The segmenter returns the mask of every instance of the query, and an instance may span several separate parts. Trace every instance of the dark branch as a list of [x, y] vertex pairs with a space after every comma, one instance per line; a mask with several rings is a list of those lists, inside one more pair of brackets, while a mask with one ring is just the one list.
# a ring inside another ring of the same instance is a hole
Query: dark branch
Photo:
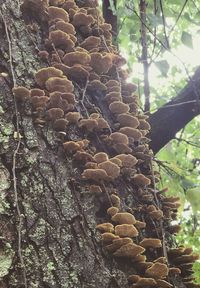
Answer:
[[[110, 0], [103, 0], [103, 16], [105, 20], [105, 22], [111, 24], [112, 28], [113, 39], [115, 40], [118, 34], [118, 33], [117, 16], [113, 14], [113, 12], [110, 7]], [[117, 6], [116, 8], [117, 5], [117, 0], [113, 0], [113, 3], [116, 10]]]
[[199, 67], [192, 78], [181, 92], [177, 96], [160, 108], [153, 114], [150, 116], [149, 121], [152, 128], [149, 137], [152, 141], [150, 143], [151, 148], [155, 154], [171, 140], [175, 137], [175, 134], [192, 120], [196, 116], [200, 114], [200, 79], [200, 67]]

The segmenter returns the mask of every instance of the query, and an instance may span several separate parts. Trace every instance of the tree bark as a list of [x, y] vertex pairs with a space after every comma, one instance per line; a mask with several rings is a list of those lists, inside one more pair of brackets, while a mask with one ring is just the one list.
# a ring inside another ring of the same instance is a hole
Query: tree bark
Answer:
[[151, 126], [151, 130], [148, 136], [151, 140], [150, 147], [155, 154], [166, 145], [169, 141], [173, 139], [178, 131], [183, 128], [195, 117], [200, 114], [200, 68], [198, 68], [194, 75], [183, 90], [174, 98], [156, 111], [155, 113], [151, 114], [149, 118], [149, 122]]
[[[100, 234], [95, 230], [97, 223], [108, 222], [107, 208], [111, 205], [109, 195], [116, 191], [121, 199], [121, 211], [130, 211], [136, 214], [138, 220], [146, 222], [147, 226], [137, 239], [137, 243], [145, 237], [161, 237], [164, 246], [157, 251], [148, 251], [148, 261], [164, 256], [166, 245], [172, 246], [169, 230], [170, 224], [168, 220], [159, 221], [151, 219], [147, 214], [145, 209], [149, 204], [161, 207], [163, 197], [155, 196], [156, 191], [151, 188], [138, 189], [130, 181], [123, 177], [102, 186], [105, 191], [99, 196], [92, 195], [89, 191], [91, 181], [83, 181], [80, 176], [84, 169], [83, 165], [74, 161], [72, 156], [64, 154], [63, 141], [83, 139], [85, 137], [89, 139], [97, 151], [104, 151], [113, 156], [111, 147], [105, 147], [97, 133], [88, 134], [81, 129], [73, 126], [68, 129], [65, 136], [54, 131], [51, 124], [47, 123], [43, 126], [34, 125], [30, 101], [19, 103], [15, 106], [12, 90], [13, 86], [11, 66], [13, 66], [14, 75], [17, 85], [22, 85], [28, 88], [34, 87], [34, 74], [42, 67], [47, 65], [37, 57], [38, 48], [44, 45], [46, 27], [41, 28], [39, 23], [29, 26], [31, 33], [22, 19], [17, 1], [5, 0], [0, 9], [2, 14], [0, 30], [1, 39], [0, 54], [0, 82], [1, 86], [0, 101], [1, 120], [0, 125], [0, 223], [1, 243], [0, 256], [1, 261], [0, 270], [0, 285], [4, 288], [92, 288], [108, 288], [129, 287], [127, 276], [136, 272], [137, 264], [133, 264], [129, 259], [119, 260], [102, 249]], [[101, 108], [101, 112], [112, 126], [113, 118], [106, 105], [102, 100], [103, 94], [95, 92], [91, 95], [90, 100], [84, 108], [80, 105], [82, 100], [78, 101], [77, 108], [83, 115], [91, 113], [91, 107]], [[169, 280], [179, 288], [185, 287], [180, 276], [172, 275]], [[148, 176], [151, 171], [149, 164], [143, 164], [136, 169], [139, 174], [143, 170]], [[78, 100], [83, 99], [78, 87], [75, 91]], [[31, 17], [39, 18], [43, 22], [43, 15], [39, 14], [42, 10]], [[9, 43], [12, 54], [10, 58], [8, 50]], [[8, 30], [6, 34], [5, 23]]]
[[[103, 0], [103, 16], [105, 20], [105, 22], [109, 23], [110, 25], [111, 23], [112, 29], [113, 39], [115, 40], [118, 34], [118, 33], [117, 16], [113, 14], [113, 12], [110, 7], [110, 1], [108, 0]], [[115, 9], [117, 9], [116, 4], [117, 6], [117, 0], [114, 0], [113, 3], [114, 3]]]

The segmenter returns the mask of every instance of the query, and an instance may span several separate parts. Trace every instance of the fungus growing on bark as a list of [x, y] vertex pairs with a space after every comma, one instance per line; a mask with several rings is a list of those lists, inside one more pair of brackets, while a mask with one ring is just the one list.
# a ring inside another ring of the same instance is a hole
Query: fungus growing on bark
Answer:
[[[109, 107], [110, 111], [114, 114], [118, 114], [127, 113], [129, 110], [129, 106], [126, 104], [120, 101], [115, 101], [113, 102], [109, 105]], [[122, 127], [120, 130], [123, 129]], [[126, 134], [123, 132], [122, 132], [122, 133]], [[126, 128], [128, 128], [127, 126]]]
[[135, 166], [136, 165], [138, 161], [133, 155], [129, 154], [120, 154], [114, 157], [117, 158], [121, 160], [122, 162], [122, 166], [127, 168], [131, 168]]
[[122, 87], [122, 91], [123, 93], [127, 92], [127, 93], [131, 94], [137, 90], [137, 85], [133, 83], [123, 83]]
[[150, 130], [151, 128], [150, 124], [145, 120], [144, 119], [140, 119], [139, 122], [139, 129], [144, 130]]
[[58, 108], [53, 108], [49, 109], [46, 113], [47, 118], [53, 121], [54, 121], [60, 118], [63, 118], [64, 114], [64, 111], [62, 109]]
[[69, 16], [67, 12], [62, 8], [56, 7], [54, 6], [50, 6], [48, 9], [48, 13], [50, 20], [51, 21], [55, 19], [60, 19], [64, 21], [65, 22], [69, 22]]
[[90, 64], [95, 72], [98, 74], [107, 73], [112, 66], [112, 59], [109, 53], [107, 53], [104, 55], [100, 54], [102, 53], [95, 52], [90, 54], [91, 58], [91, 60]]
[[89, 72], [84, 68], [87, 66], [78, 65], [80, 64], [77, 64], [73, 65], [73, 67], [69, 67], [65, 73], [66, 76], [70, 79], [79, 83], [85, 82], [88, 78], [89, 76]]
[[100, 81], [98, 80], [95, 80], [91, 81], [88, 85], [87, 90], [92, 91], [99, 91], [97, 90], [101, 91], [105, 91], [107, 90], [106, 86]]
[[103, 169], [97, 168], [99, 169], [85, 169], [81, 176], [82, 176], [83, 179], [88, 180], [92, 180], [96, 181], [107, 180], [108, 178], [108, 176], [105, 170]]
[[84, 127], [90, 132], [91, 132], [98, 127], [98, 124], [96, 120], [94, 119], [81, 119], [79, 122], [79, 127]]
[[119, 132], [116, 132], [112, 133], [109, 137], [109, 138], [112, 142], [116, 144], [116, 143], [119, 144], [123, 144], [128, 145], [129, 143], [128, 137], [125, 135]]
[[42, 60], [47, 61], [49, 58], [49, 53], [45, 50], [41, 50], [43, 51], [40, 51], [39, 50], [38, 55]]
[[75, 155], [74, 154], [74, 159], [80, 161], [86, 162], [90, 161], [94, 161], [93, 156], [87, 152], [83, 151], [77, 151]]
[[139, 221], [137, 220], [135, 224], [134, 224], [137, 229], [142, 229], [146, 227], [146, 223], [141, 221]]
[[53, 67], [49, 67], [47, 68], [43, 68], [39, 70], [38, 71], [35, 75], [35, 79], [37, 84], [41, 87], [44, 87], [46, 81], [51, 77], [61, 77], [63, 76], [63, 72], [60, 70]]
[[121, 143], [115, 143], [117, 144], [113, 144], [113, 148], [115, 149], [117, 153], [131, 153], [132, 151], [133, 150], [129, 147], [128, 146], [127, 144]]
[[162, 243], [160, 239], [152, 238], [145, 238], [139, 243], [142, 247], [147, 248], [151, 247], [154, 248], [158, 248], [162, 247]]
[[75, 2], [74, 0], [67, 0], [69, 1], [64, 1], [66, 2], [62, 5], [63, 9], [66, 9], [64, 10], [69, 11], [71, 9], [76, 9], [74, 10], [78, 9], [78, 7]]
[[124, 114], [121, 114], [117, 116], [117, 120], [120, 124], [121, 127], [126, 127], [137, 128], [139, 126], [139, 122], [137, 118], [130, 114], [122, 113]]
[[119, 132], [124, 134], [128, 136], [129, 137], [134, 139], [134, 141], [138, 141], [142, 136], [141, 132], [137, 129], [130, 127], [123, 127], [121, 128], [120, 128]]
[[119, 239], [119, 236], [113, 234], [109, 232], [106, 232], [101, 235], [101, 239], [103, 243], [109, 243], [116, 239]]
[[63, 118], [59, 118], [61, 119], [57, 119], [54, 123], [54, 126], [53, 126], [56, 131], [64, 131], [66, 130], [66, 126], [67, 126], [69, 122], [65, 119]]
[[113, 240], [112, 244], [105, 246], [106, 250], [111, 253], [115, 252], [118, 249], [124, 245], [128, 244], [132, 244], [133, 242], [134, 241], [130, 238], [126, 237], [127, 238], [121, 238]]
[[100, 152], [94, 155], [94, 159], [98, 164], [109, 160], [107, 153], [103, 152]]
[[123, 224], [115, 226], [115, 234], [121, 237], [128, 237], [132, 238], [133, 237], [137, 237], [138, 235], [138, 230], [133, 226], [135, 225], [129, 224]]
[[60, 30], [56, 30], [54, 31], [50, 31], [49, 36], [49, 40], [53, 43], [55, 47], [63, 47], [66, 49], [64, 50], [70, 51], [75, 45], [73, 41], [70, 38], [69, 34], [66, 33]]
[[160, 279], [165, 278], [168, 274], [169, 273], [169, 269], [166, 264], [160, 263], [152, 263], [154, 264], [145, 271], [145, 275], [147, 275], [148, 276], [156, 279]]
[[170, 288], [175, 287], [173, 285], [168, 282], [164, 280], [159, 279], [158, 278], [157, 283], [159, 286], [157, 287], [166, 288]]
[[172, 234], [176, 234], [180, 232], [181, 228], [181, 226], [177, 224], [176, 225], [172, 225], [168, 227], [167, 226], [167, 231]]
[[120, 168], [115, 164], [108, 160], [109, 161], [102, 162], [98, 164], [98, 167], [101, 169], [105, 170], [107, 174], [111, 179], [112, 180], [113, 180], [119, 176], [120, 174]]
[[103, 118], [99, 118], [98, 120], [97, 118], [98, 128], [97, 126], [98, 130], [106, 129], [110, 129], [110, 127], [107, 121]]
[[106, 100], [108, 104], [110, 104], [114, 102], [118, 102], [118, 101], [123, 104], [121, 101], [122, 101], [121, 93], [119, 92], [109, 92], [104, 98], [105, 102]]
[[154, 260], [153, 262], [156, 263], [157, 262], [167, 264], [167, 258], [163, 256], [164, 257], [160, 257]]
[[158, 210], [150, 212], [149, 215], [152, 219], [158, 220], [162, 218], [163, 218], [163, 211], [159, 209]]
[[76, 33], [74, 26], [72, 24], [61, 21], [57, 21], [59, 22], [56, 22], [55, 27], [56, 30], [60, 30], [68, 34], [75, 35]]
[[111, 219], [114, 223], [115, 222], [121, 224], [134, 224], [136, 223], [136, 219], [135, 218], [131, 213], [125, 212], [120, 212], [122, 213], [118, 213], [114, 215]]
[[35, 96], [31, 97], [31, 103], [34, 110], [37, 110], [41, 108], [42, 109], [44, 109], [46, 105], [49, 100], [49, 97], [45, 96]]
[[122, 161], [119, 159], [115, 157], [113, 158], [108, 159], [113, 163], [117, 165], [118, 167], [122, 167]]
[[132, 178], [134, 182], [134, 184], [138, 185], [139, 186], [147, 186], [151, 184], [151, 183], [150, 179], [145, 176], [142, 174], [135, 174]]
[[89, 54], [88, 53], [80, 52], [76, 51], [76, 52], [67, 53], [63, 58], [63, 60], [64, 64], [70, 67], [71, 67], [76, 64], [87, 65], [90, 63], [91, 58]]
[[133, 258], [138, 255], [144, 252], [145, 250], [144, 248], [140, 246], [133, 243], [129, 243], [129, 244], [124, 245], [120, 247], [117, 251], [112, 254], [117, 257], [122, 257]]
[[[65, 100], [70, 104], [75, 105], [76, 101], [75, 100], [75, 95], [72, 93], [61, 93], [60, 95], [63, 100]], [[56, 92], [50, 93], [50, 97], [53, 93], [59, 93], [57, 90]]]
[[89, 51], [92, 49], [100, 46], [101, 40], [99, 37], [91, 36], [87, 37], [80, 45], [80, 46]]
[[31, 97], [38, 96], [45, 96], [45, 91], [37, 88], [34, 88], [30, 90], [30, 95]]
[[27, 98], [29, 98], [31, 94], [30, 92], [31, 91], [26, 88], [22, 86], [20, 86], [12, 88], [12, 91], [14, 95], [16, 100], [19, 101], [23, 101]]
[[78, 11], [73, 17], [73, 19], [72, 23], [75, 27], [79, 28], [81, 26], [89, 26], [95, 22], [95, 19], [90, 15], [86, 15], [85, 13], [81, 12]]
[[69, 153], [74, 153], [78, 151], [80, 151], [88, 146], [89, 142], [87, 139], [84, 139], [76, 142], [74, 141], [68, 141], [63, 143], [64, 150]]
[[114, 231], [114, 226], [110, 223], [101, 223], [103, 224], [98, 224], [96, 227], [96, 229], [102, 232], [108, 232], [113, 233]]
[[111, 201], [114, 207], [120, 208], [120, 202], [121, 202], [119, 197], [117, 195], [113, 194], [111, 196]]
[[107, 209], [107, 214], [111, 216], [111, 217], [118, 213], [119, 211], [120, 210], [116, 207], [112, 206]]
[[152, 278], [150, 278], [140, 277], [136, 283], [131, 286], [131, 288], [137, 287], [137, 288], [141, 287], [144, 288], [155, 287], [156, 285], [156, 281]]
[[72, 82], [67, 79], [67, 77], [59, 78], [61, 77], [50, 77], [45, 83], [45, 85], [48, 91], [53, 92], [55, 91], [67, 93], [67, 92], [71, 93], [72, 92], [74, 88]]

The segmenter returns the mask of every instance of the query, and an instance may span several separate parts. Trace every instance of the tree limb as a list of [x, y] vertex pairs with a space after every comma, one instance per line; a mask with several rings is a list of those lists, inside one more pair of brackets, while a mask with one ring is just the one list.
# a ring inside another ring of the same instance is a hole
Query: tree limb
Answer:
[[155, 154], [171, 140], [174, 138], [176, 133], [186, 125], [195, 117], [200, 114], [200, 78], [200, 66], [196, 71], [194, 75], [185, 87], [177, 96], [160, 108], [154, 113], [149, 116], [149, 122], [152, 127], [148, 137], [152, 140], [150, 144], [151, 149], [153, 150]]

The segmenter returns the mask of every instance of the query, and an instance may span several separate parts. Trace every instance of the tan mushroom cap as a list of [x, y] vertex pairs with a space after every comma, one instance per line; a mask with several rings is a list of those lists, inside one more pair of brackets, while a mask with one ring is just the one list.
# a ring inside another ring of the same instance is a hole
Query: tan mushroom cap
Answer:
[[74, 142], [76, 141], [68, 141], [63, 143], [64, 150], [67, 152], [73, 153], [83, 149], [88, 146], [89, 142], [87, 139], [84, 139], [82, 140]]
[[144, 186], [149, 185], [151, 184], [151, 180], [142, 174], [136, 174], [131, 178], [134, 180], [134, 184], [138, 185], [139, 186]]
[[110, 127], [107, 121], [103, 118], [98, 118], [100, 119], [97, 119], [98, 126], [98, 130], [105, 129], [110, 129]]
[[64, 111], [62, 109], [58, 108], [52, 108], [50, 109], [46, 112], [47, 118], [53, 121], [54, 121], [60, 118], [63, 118], [64, 114]]
[[48, 68], [43, 68], [39, 70], [38, 71], [35, 75], [35, 79], [37, 84], [41, 87], [44, 87], [46, 81], [51, 77], [61, 77], [63, 76], [63, 72], [60, 70], [53, 67], [46, 67]]
[[113, 142], [113, 143], [122, 144], [128, 145], [129, 143], [128, 137], [122, 133], [118, 132], [116, 132], [112, 133], [109, 137]]
[[45, 91], [38, 88], [34, 88], [30, 90], [30, 93], [31, 97], [38, 96], [45, 96]]
[[102, 53], [95, 52], [90, 54], [91, 58], [91, 62], [90, 64], [95, 72], [98, 74], [107, 73], [110, 69], [112, 66], [112, 59], [109, 53], [107, 53], [104, 55], [100, 54]]
[[[138, 141], [142, 136], [141, 132], [138, 129], [129, 127], [123, 127], [121, 128], [120, 128], [119, 132], [120, 132], [128, 136], [129, 137], [133, 138], [136, 141]], [[127, 105], [126, 103], [125, 105]]]
[[111, 161], [108, 160], [108, 161], [103, 162], [98, 164], [98, 167], [101, 169], [105, 170], [108, 176], [112, 178], [110, 179], [114, 179], [117, 178], [120, 174], [120, 169], [116, 164], [111, 162]]
[[101, 237], [102, 242], [107, 243], [109, 243], [116, 239], [119, 239], [119, 236], [113, 234], [109, 232], [106, 232], [102, 234]]
[[74, 154], [74, 159], [76, 160], [85, 162], [92, 161], [94, 160], [92, 155], [85, 151], [77, 151], [75, 155]]
[[100, 46], [101, 41], [100, 37], [90, 36], [86, 38], [80, 45], [82, 47], [87, 50], [91, 50], [92, 49]]
[[110, 196], [111, 200], [111, 201], [114, 207], [120, 208], [120, 204], [121, 200], [120, 200], [119, 196], [115, 195], [116, 194], [111, 194], [111, 198]]
[[12, 91], [14, 95], [16, 100], [21, 101], [25, 100], [25, 99], [30, 97], [31, 95], [30, 90], [29, 90], [26, 88], [22, 86], [19, 86], [12, 88]]
[[64, 131], [66, 130], [66, 126], [67, 126], [69, 122], [65, 119], [63, 118], [59, 118], [61, 119], [58, 119], [55, 121], [53, 126], [56, 131]]
[[117, 257], [122, 257], [133, 258], [138, 255], [144, 252], [145, 250], [144, 248], [140, 246], [133, 243], [129, 243], [129, 244], [124, 245], [120, 247], [117, 251], [112, 254]]
[[108, 252], [112, 253], [114, 252], [122, 246], [124, 245], [133, 243], [133, 240], [132, 239], [127, 237], [128, 238], [121, 238], [113, 240], [112, 244], [108, 245], [105, 247]]
[[61, 46], [68, 50], [72, 49], [75, 45], [75, 43], [70, 39], [70, 35], [60, 30], [56, 30], [54, 31], [50, 31], [49, 36], [49, 38], [51, 41], [55, 46], [55, 47], [59, 47]]
[[65, 57], [64, 55], [63, 60], [64, 64], [70, 66], [70, 67], [76, 64], [87, 65], [90, 63], [91, 58], [89, 54], [87, 53], [76, 51], [77, 52], [72, 52], [65, 54]]
[[82, 176], [83, 179], [88, 180], [90, 179], [93, 180], [97, 181], [106, 180], [108, 179], [108, 176], [105, 170], [103, 169], [97, 168], [99, 169], [85, 169], [81, 176]]
[[126, 127], [137, 128], [139, 126], [139, 122], [137, 118], [130, 114], [122, 113], [124, 114], [119, 114], [117, 117], [117, 121], [119, 122], [121, 127]]
[[153, 278], [157, 279], [161, 279], [166, 277], [168, 275], [169, 271], [169, 269], [166, 264], [160, 263], [156, 262], [158, 263], [152, 263], [154, 264], [145, 271], [145, 275], [146, 275]]
[[49, 97], [45, 96], [35, 96], [31, 97], [31, 102], [33, 109], [37, 110], [39, 108], [44, 108], [49, 100]]
[[67, 12], [62, 8], [57, 7], [53, 6], [52, 6], [48, 8], [48, 14], [50, 18], [50, 20], [59, 19], [61, 19], [66, 22], [69, 22], [69, 16]]
[[138, 230], [133, 226], [135, 225], [129, 224], [123, 224], [115, 226], [115, 234], [121, 237], [137, 237], [138, 235]]
[[114, 228], [113, 224], [109, 223], [101, 223], [103, 224], [98, 224], [96, 227], [96, 229], [102, 232], [108, 232], [113, 233], [114, 232]]
[[102, 91], [106, 91], [107, 87], [99, 80], [95, 80], [91, 81], [88, 85], [88, 88], [86, 88], [90, 91], [94, 91], [98, 90]]
[[[126, 104], [120, 101], [115, 101], [113, 102], [109, 105], [109, 107], [110, 111], [115, 114], [119, 114], [126, 113], [129, 111], [129, 106]], [[122, 131], [118, 131], [125, 134], [123, 130]], [[120, 130], [123, 129], [122, 127]], [[128, 137], [127, 133], [126, 134]]]
[[117, 87], [115, 86], [120, 87], [120, 82], [119, 82], [116, 80], [109, 80], [108, 83], [107, 81], [105, 85], [108, 87], [106, 88]]
[[134, 224], [137, 229], [142, 229], [146, 227], [146, 223], [141, 221], [139, 221], [137, 220], [135, 224]]
[[111, 216], [111, 217], [115, 215], [115, 214], [119, 212], [119, 209], [116, 207], [112, 206], [107, 209], [107, 214]]
[[135, 166], [136, 165], [138, 161], [133, 155], [129, 154], [120, 154], [116, 156], [114, 156], [122, 161], [123, 168], [124, 167], [131, 168]]
[[136, 219], [135, 218], [131, 213], [125, 212], [120, 212], [122, 213], [118, 213], [113, 216], [112, 216], [111, 220], [114, 222], [121, 224], [134, 224], [136, 223]]
[[151, 247], [154, 248], [158, 248], [162, 247], [162, 243], [160, 239], [154, 238], [145, 238], [139, 243], [142, 247], [147, 248]]
[[173, 285], [168, 282], [164, 280], [158, 279], [157, 282], [158, 287], [165, 288], [170, 288], [175, 287]]
[[65, 116], [65, 117], [69, 122], [70, 123], [77, 124], [79, 120], [81, 117], [80, 113], [78, 112], [68, 112]]
[[95, 19], [90, 15], [86, 15], [86, 14], [82, 12], [78, 12], [74, 15], [72, 24], [76, 27], [85, 26], [89, 26], [95, 22]]
[[[45, 83], [45, 85], [48, 91], [52, 92], [57, 91], [59, 91], [59, 87], [62, 86], [64, 87], [65, 92], [69, 92], [71, 93], [73, 91], [74, 87], [71, 81], [66, 78], [68, 77], [59, 78], [61, 77], [50, 77]], [[62, 88], [62, 90], [61, 93], [63, 90]]]
[[56, 30], [60, 30], [68, 34], [70, 34], [75, 35], [76, 33], [76, 31], [73, 25], [69, 23], [67, 23], [63, 21], [58, 21], [58, 23], [57, 21], [55, 25], [56, 29]]
[[96, 120], [94, 119], [81, 119], [79, 123], [79, 127], [84, 127], [90, 132], [91, 132], [97, 128], [98, 126], [98, 124]]
[[97, 153], [94, 155], [94, 159], [98, 164], [109, 160], [109, 158], [107, 154], [108, 153], [102, 152], [98, 152], [100, 153]]

